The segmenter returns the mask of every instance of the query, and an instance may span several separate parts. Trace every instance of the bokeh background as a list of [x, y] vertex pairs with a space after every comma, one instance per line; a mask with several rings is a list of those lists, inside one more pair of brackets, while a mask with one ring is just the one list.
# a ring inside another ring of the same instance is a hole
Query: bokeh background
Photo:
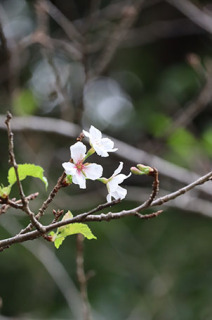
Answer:
[[[194, 180], [195, 175], [202, 175], [211, 170], [212, 144], [212, 7], [210, 1], [190, 0], [130, 0], [51, 1], [1, 0], [0, 6], [0, 183], [6, 185], [8, 166], [8, 146], [4, 120], [7, 110], [11, 111], [14, 117], [12, 124], [15, 135], [15, 150], [18, 163], [34, 163], [43, 167], [48, 178], [49, 192], [62, 172], [61, 163], [69, 160], [69, 147], [83, 128], [88, 129], [92, 123], [105, 134], [115, 138], [119, 151], [104, 159], [92, 158], [104, 166], [104, 176], [110, 176], [117, 167], [120, 161], [124, 161], [124, 173], [128, 173], [131, 166], [139, 162], [134, 150], [145, 150], [145, 156], [141, 160], [147, 165], [158, 164], [160, 183], [159, 196], [173, 191]], [[85, 270], [91, 276], [88, 282], [88, 293], [93, 319], [130, 320], [212, 320], [212, 256], [211, 252], [212, 230], [211, 182], [163, 207], [164, 213], [156, 219], [141, 221], [133, 217], [114, 221], [88, 224], [99, 240], [85, 241]], [[76, 272], [76, 236], [66, 240], [58, 251], [51, 244], [39, 239], [12, 247], [0, 253], [0, 319], [82, 319], [82, 309]], [[52, 209], [72, 210], [73, 214], [85, 211], [105, 202], [106, 190], [97, 183], [89, 182], [86, 192], [75, 186], [61, 190], [41, 222], [48, 223], [52, 218]], [[132, 177], [124, 182], [129, 192], [126, 199], [113, 210], [131, 208], [145, 200], [151, 192], [152, 177]], [[12, 210], [1, 216], [0, 233], [2, 239], [13, 235], [29, 223], [22, 213]], [[40, 181], [28, 178], [23, 184], [26, 195], [39, 190], [39, 197], [30, 204], [35, 213], [48, 194]], [[17, 197], [18, 193], [14, 188], [12, 196]]]

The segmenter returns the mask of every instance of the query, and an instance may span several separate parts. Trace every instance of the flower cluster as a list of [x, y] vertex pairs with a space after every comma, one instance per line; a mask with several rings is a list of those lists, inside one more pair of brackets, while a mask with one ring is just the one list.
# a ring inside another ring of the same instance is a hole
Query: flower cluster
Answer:
[[117, 151], [117, 148], [114, 148], [114, 143], [111, 139], [107, 138], [102, 138], [102, 133], [97, 129], [93, 126], [91, 126], [89, 132], [83, 130], [84, 135], [89, 138], [89, 142], [91, 147], [86, 154], [86, 147], [83, 143], [79, 141], [70, 147], [71, 158], [69, 162], [64, 162], [62, 165], [64, 169], [66, 174], [73, 183], [79, 185], [80, 188], [85, 189], [86, 187], [86, 179], [97, 180], [105, 184], [106, 184], [108, 192], [107, 201], [110, 202], [113, 198], [117, 200], [126, 198], [127, 190], [119, 186], [123, 181], [131, 175], [131, 173], [128, 175], [120, 174], [124, 165], [121, 161], [118, 167], [110, 178], [106, 178], [102, 177], [103, 169], [101, 165], [94, 163], [89, 163], [85, 161], [88, 157], [96, 152], [98, 156], [105, 157], [109, 157], [109, 152], [113, 152]]

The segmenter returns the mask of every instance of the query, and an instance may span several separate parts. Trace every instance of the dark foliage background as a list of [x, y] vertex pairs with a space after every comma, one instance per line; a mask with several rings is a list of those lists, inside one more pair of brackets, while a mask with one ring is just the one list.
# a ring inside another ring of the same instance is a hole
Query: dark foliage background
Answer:
[[[107, 134], [186, 169], [201, 175], [211, 170], [212, 140], [211, 76], [212, 72], [211, 49], [211, 4], [207, 1], [188, 1], [202, 10], [192, 18], [175, 4], [179, 1], [142, 1], [123, 1], [20, 1], [5, 0], [0, 3], [0, 103], [1, 116], [9, 110], [16, 116], [36, 116], [67, 120], [75, 123], [86, 129], [92, 124]], [[88, 283], [88, 293], [94, 319], [129, 320], [208, 320], [212, 318], [211, 297], [212, 293], [211, 218], [211, 195], [195, 191], [185, 202], [180, 198], [165, 208], [164, 213], [156, 219], [139, 222], [135, 217], [110, 222], [94, 223], [89, 225], [99, 240], [85, 241], [85, 269], [93, 275]], [[79, 302], [78, 285], [76, 278], [76, 239], [69, 237], [58, 251], [42, 239], [21, 245], [15, 245], [0, 254], [0, 319], [80, 319], [81, 306]], [[51, 188], [62, 172], [61, 163], [69, 159], [69, 146], [75, 141], [59, 134], [30, 131], [15, 132], [15, 149], [18, 163], [34, 163], [43, 166]], [[75, 215], [105, 201], [105, 188], [101, 189], [98, 183], [88, 183], [88, 189], [85, 193], [74, 186], [61, 191], [43, 222], [48, 222], [53, 208], [71, 210]], [[116, 209], [130, 208], [143, 200], [151, 189], [151, 178], [133, 177], [127, 180], [128, 196]], [[29, 220], [13, 210], [1, 216], [0, 238], [10, 236], [27, 224]], [[0, 171], [1, 183], [6, 184], [8, 165], [7, 133], [1, 126], [0, 137]], [[29, 178], [24, 183], [26, 195], [39, 190], [40, 196], [31, 204], [34, 210], [38, 209], [47, 194], [40, 182]], [[102, 159], [105, 176], [110, 176], [122, 159], [113, 153], [110, 158]], [[161, 195], [165, 190], [173, 191], [182, 186], [178, 181], [160, 175]], [[203, 19], [201, 12], [210, 15], [208, 27], [200, 26], [197, 21]], [[135, 162], [132, 156], [131, 161], [124, 161], [125, 174]], [[135, 19], [131, 27], [125, 25], [131, 18]], [[64, 32], [66, 17], [71, 23]], [[107, 52], [114, 49], [107, 63]], [[187, 116], [187, 109], [194, 110], [193, 114]], [[59, 17], [62, 12], [62, 23], [53, 16]], [[51, 4], [60, 11], [53, 11]], [[19, 196], [14, 189], [13, 196]], [[71, 28], [72, 23], [77, 34]]]

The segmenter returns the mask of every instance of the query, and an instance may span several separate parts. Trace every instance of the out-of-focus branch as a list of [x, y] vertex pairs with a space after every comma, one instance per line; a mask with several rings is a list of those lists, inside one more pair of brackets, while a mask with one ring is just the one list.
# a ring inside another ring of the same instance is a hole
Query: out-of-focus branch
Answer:
[[80, 46], [81, 42], [83, 42], [83, 38], [82, 36], [73, 23], [69, 20], [66, 17], [54, 4], [48, 0], [46, 0], [41, 2], [45, 2], [44, 3], [43, 7], [46, 12], [47, 13], [53, 18], [64, 31], [70, 40], [74, 42], [76, 44], [74, 45]]
[[158, 40], [163, 39], [178, 37], [187, 36], [195, 34], [199, 34], [205, 32], [197, 26], [186, 19], [175, 19], [177, 20], [163, 21], [165, 20], [153, 22], [151, 24], [129, 30], [129, 31], [121, 45], [123, 47], [129, 47], [140, 46], [153, 43]]
[[43, 54], [47, 61], [55, 77], [55, 89], [58, 95], [62, 97], [62, 102], [61, 100], [60, 106], [62, 118], [68, 119], [70, 117], [72, 120], [73, 116], [73, 106], [70, 104], [68, 95], [66, 91], [63, 87], [61, 82], [61, 78], [59, 72], [59, 71], [54, 60], [54, 47], [50, 37], [47, 36], [49, 32], [48, 33], [49, 21], [49, 17], [45, 10], [46, 8], [46, 4], [42, 2], [44, 1], [37, 0], [36, 4], [37, 24], [37, 30], [36, 32], [43, 37], [48, 37], [48, 42], [48, 46], [44, 45], [43, 47], [42, 45], [42, 50]]
[[145, 0], [136, 0], [138, 1], [131, 5], [126, 5], [126, 6], [122, 8], [122, 16], [119, 24], [116, 25], [114, 30], [112, 34], [109, 35], [108, 39], [105, 44], [104, 48], [102, 48], [102, 53], [98, 59], [96, 65], [93, 69], [89, 74], [89, 77], [97, 76], [100, 74], [102, 74], [108, 65], [127, 33], [134, 23], [139, 13], [141, 8], [144, 1]]
[[77, 272], [77, 276], [80, 287], [81, 296], [82, 300], [83, 312], [83, 320], [90, 320], [91, 318], [90, 311], [90, 307], [88, 299], [87, 288], [87, 279], [84, 268], [84, 238], [82, 234], [78, 234], [77, 237], [77, 254], [76, 258]]
[[165, 0], [169, 3], [175, 7], [179, 10], [191, 20], [196, 24], [207, 31], [207, 32], [212, 33], [212, 16], [200, 9], [190, 1], [186, 0]]
[[[53, 250], [52, 250], [42, 241], [37, 240], [36, 246], [33, 242], [23, 243], [22, 244], [44, 267], [51, 277], [61, 292], [75, 320], [82, 318], [80, 295], [74, 283]], [[15, 219], [10, 218], [10, 220], [4, 221], [2, 223], [4, 229], [11, 234], [16, 234], [21, 227], [20, 223]]]
[[212, 102], [212, 64], [208, 62], [206, 73], [206, 82], [204, 86], [196, 99], [190, 103], [187, 107], [183, 108], [183, 111], [179, 113], [179, 114], [168, 129], [165, 131], [164, 135], [169, 135], [173, 132], [178, 128], [181, 127], [185, 127], [189, 125], [193, 120], [203, 109], [207, 107], [210, 102]]
[[[127, 160], [134, 163], [143, 163], [153, 167], [157, 168], [161, 175], [165, 176], [181, 183], [188, 184], [194, 180], [199, 178], [200, 176], [197, 174], [188, 170], [171, 163], [157, 156], [151, 154], [143, 150], [137, 148], [117, 139], [112, 138], [118, 150], [116, 154], [123, 159]], [[74, 139], [81, 132], [81, 128], [77, 125], [63, 120], [59, 120], [47, 117], [43, 118], [34, 116], [28, 117], [13, 117], [13, 131], [31, 131], [53, 133]], [[200, 189], [196, 188], [206, 194], [212, 196], [212, 191], [208, 188], [203, 185]], [[0, 129], [6, 130], [5, 129], [4, 121], [5, 117], [0, 115]]]
[[13, 37], [14, 33], [12, 29], [10, 29], [10, 38], [8, 39], [4, 33], [4, 24], [8, 23], [9, 18], [8, 18], [4, 9], [2, 5], [0, 3], [0, 38], [2, 47], [5, 53], [6, 57], [5, 56], [6, 61], [4, 64], [3, 69], [0, 73], [1, 73], [2, 81], [7, 80], [8, 80], [9, 97], [10, 99], [9, 103], [13, 103], [13, 98], [15, 94], [19, 84], [19, 78], [18, 80], [19, 71], [21, 64], [20, 59], [19, 52], [17, 49], [17, 44], [15, 38]]

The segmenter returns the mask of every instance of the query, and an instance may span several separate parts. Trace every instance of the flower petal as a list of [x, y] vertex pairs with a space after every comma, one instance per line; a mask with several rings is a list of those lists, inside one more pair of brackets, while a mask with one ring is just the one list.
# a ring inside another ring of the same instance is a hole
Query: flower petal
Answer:
[[88, 131], [84, 130], [83, 129], [83, 134], [87, 137], [89, 138], [90, 137], [90, 133]]
[[90, 130], [90, 136], [91, 140], [100, 140], [102, 138], [102, 134], [101, 131], [96, 128], [95, 127], [91, 125], [89, 132]]
[[121, 199], [121, 200], [125, 198], [127, 194], [127, 190], [119, 186], [118, 186], [116, 190], [111, 192], [110, 191], [106, 198], [107, 200], [107, 202], [111, 202], [112, 198], [112, 197], [116, 200]]
[[81, 189], [85, 189], [86, 187], [86, 179], [82, 172], [77, 172], [76, 174], [72, 176], [72, 182], [76, 184], [78, 184]]
[[112, 198], [111, 193], [109, 193], [106, 198], [107, 202], [111, 202], [112, 200]]
[[109, 156], [108, 152], [102, 148], [103, 147], [99, 144], [101, 143], [96, 143], [95, 141], [92, 145], [98, 155], [102, 157], [106, 157]]
[[118, 167], [114, 172], [112, 176], [113, 177], [117, 175], [122, 171], [123, 167], [123, 162], [120, 162], [119, 166]]
[[62, 163], [62, 165], [64, 169], [66, 174], [69, 175], [75, 175], [77, 170], [74, 164], [69, 162], [66, 162]]
[[101, 138], [101, 142], [102, 146], [106, 151], [111, 152], [117, 151], [119, 149], [115, 148], [113, 150], [114, 144], [114, 143], [111, 139], [107, 138], [103, 138], [102, 140]]
[[79, 142], [76, 143], [70, 147], [71, 155], [72, 160], [73, 158], [74, 163], [76, 163], [80, 160], [83, 160], [85, 156], [86, 152], [86, 147], [83, 143], [79, 141]]
[[101, 177], [103, 172], [103, 170], [102, 166], [94, 163], [90, 164], [88, 164], [86, 163], [84, 168], [83, 170], [85, 174], [88, 179], [95, 180]]

